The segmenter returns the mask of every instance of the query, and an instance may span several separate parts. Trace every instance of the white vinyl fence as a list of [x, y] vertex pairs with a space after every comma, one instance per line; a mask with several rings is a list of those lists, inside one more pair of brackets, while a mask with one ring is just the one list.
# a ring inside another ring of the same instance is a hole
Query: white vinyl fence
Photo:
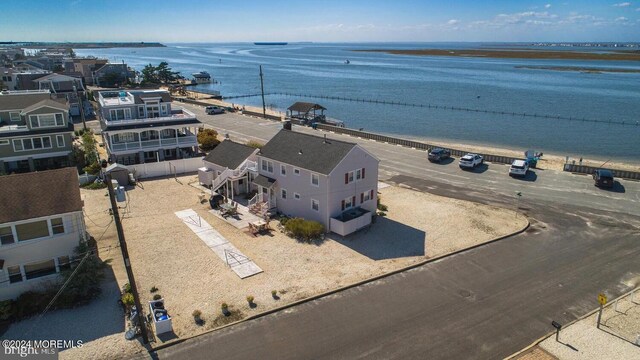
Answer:
[[135, 179], [141, 178], [158, 177], [193, 172], [197, 172], [198, 168], [203, 166], [202, 157], [195, 157], [197, 158], [192, 158], [158, 162], [125, 166], [134, 174]]

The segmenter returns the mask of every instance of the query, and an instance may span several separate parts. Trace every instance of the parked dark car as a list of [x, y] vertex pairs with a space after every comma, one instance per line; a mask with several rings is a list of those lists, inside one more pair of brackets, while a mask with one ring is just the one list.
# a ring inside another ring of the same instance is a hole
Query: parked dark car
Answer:
[[434, 148], [429, 152], [428, 156], [428, 160], [432, 162], [439, 162], [445, 159], [451, 158], [451, 154], [449, 150], [440, 148]]
[[593, 173], [593, 177], [595, 186], [603, 188], [612, 188], [614, 185], [614, 178], [613, 174], [610, 170], [602, 169], [598, 169]]

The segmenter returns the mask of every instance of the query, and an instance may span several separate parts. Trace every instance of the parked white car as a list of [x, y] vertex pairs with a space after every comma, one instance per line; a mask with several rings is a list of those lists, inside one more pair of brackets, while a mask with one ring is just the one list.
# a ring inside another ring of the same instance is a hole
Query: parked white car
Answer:
[[474, 168], [480, 165], [482, 165], [484, 160], [482, 156], [477, 154], [471, 153], [469, 153], [460, 158], [459, 163], [459, 167], [464, 169], [465, 168]]
[[219, 114], [221, 114], [225, 112], [225, 111], [222, 107], [216, 106], [208, 106], [205, 108], [205, 112], [210, 115]]
[[524, 177], [526, 176], [529, 169], [529, 163], [525, 160], [514, 160], [510, 167], [509, 171], [509, 175], [513, 177], [515, 176]]

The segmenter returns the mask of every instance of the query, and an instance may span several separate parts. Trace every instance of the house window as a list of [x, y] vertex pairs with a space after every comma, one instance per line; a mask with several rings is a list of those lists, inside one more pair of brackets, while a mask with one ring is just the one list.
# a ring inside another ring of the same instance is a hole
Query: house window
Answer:
[[282, 164], [280, 166], [280, 172], [282, 176], [286, 176], [286, 165]]
[[361, 193], [361, 203], [363, 203], [370, 200], [371, 198], [371, 191], [366, 191], [368, 192]]
[[10, 144], [9, 140], [0, 140], [0, 145], [8, 145]]
[[362, 178], [361, 175], [362, 175], [362, 171], [363, 170], [359, 169], [357, 170], [356, 171], [356, 180], [360, 180]]
[[287, 199], [287, 190], [285, 189], [281, 189], [281, 198], [283, 199]]
[[311, 174], [311, 184], [315, 186], [319, 186], [319, 175], [317, 174]]
[[21, 121], [20, 113], [18, 112], [11, 112], [9, 113], [10, 119], [10, 121], [17, 122]]
[[134, 133], [133, 133], [127, 132], [129, 133], [125, 133], [115, 134], [114, 137], [114, 142], [120, 143], [125, 142], [131, 142], [135, 141], [134, 137]]
[[62, 256], [57, 258], [58, 262], [58, 267], [59, 271], [70, 269], [71, 267], [70, 261], [68, 256]]
[[129, 119], [131, 118], [131, 114], [130, 109], [111, 109], [110, 112], [110, 120], [114, 121], [115, 120], [120, 120]]
[[51, 225], [53, 234], [61, 234], [65, 233], [64, 224], [62, 218], [53, 218], [55, 219], [51, 219]]
[[30, 123], [32, 128], [48, 127], [63, 126], [64, 124], [64, 118], [61, 113], [52, 114], [32, 115], [29, 116]]
[[266, 160], [262, 159], [261, 162], [261, 164], [262, 170], [271, 173], [273, 173], [273, 162]]
[[301, 199], [300, 198], [300, 194], [298, 193], [294, 193], [294, 198], [297, 200]]
[[57, 147], [63, 147], [65, 146], [64, 135], [56, 135], [56, 139]]
[[27, 265], [24, 265], [25, 274], [27, 279], [32, 279], [57, 273], [56, 269], [55, 262], [52, 258], [51, 260], [44, 261]]
[[22, 275], [19, 266], [15, 266], [11, 267], [8, 267], [9, 282], [11, 283], [15, 283], [23, 281]]
[[33, 144], [31, 139], [22, 139], [22, 146], [24, 149], [25, 150], [32, 150], [33, 148]]
[[311, 199], [311, 206], [312, 210], [319, 211], [319, 202], [317, 200], [313, 199]]
[[13, 142], [14, 151], [20, 151], [24, 150], [22, 140], [18, 139], [14, 139]]
[[341, 207], [343, 211], [351, 208], [355, 206], [355, 196], [351, 197], [349, 197], [342, 200]]
[[11, 227], [4, 227], [0, 228], [0, 244], [5, 245], [11, 244], [15, 242], [12, 231]]
[[48, 222], [44, 220], [23, 224], [15, 225], [15, 228], [18, 239], [18, 241], [22, 241], [40, 238], [49, 236]]
[[294, 168], [293, 171], [294, 174], [296, 175], [300, 175], [300, 169], [298, 168]]
[[144, 118], [145, 116], [144, 106], [139, 106], [138, 109], [138, 117], [140, 118]]
[[161, 106], [161, 110], [162, 114], [165, 114], [166, 116], [167, 112], [167, 106], [166, 104], [162, 104]]

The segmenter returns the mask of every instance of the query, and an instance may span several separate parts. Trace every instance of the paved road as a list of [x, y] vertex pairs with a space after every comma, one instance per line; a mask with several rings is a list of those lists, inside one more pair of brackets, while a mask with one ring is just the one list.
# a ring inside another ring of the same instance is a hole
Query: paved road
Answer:
[[[442, 359], [498, 359], [520, 349], [551, 330], [551, 319], [565, 323], [584, 314], [596, 306], [595, 295], [603, 289], [614, 297], [640, 284], [640, 250], [639, 183], [623, 182], [625, 193], [603, 192], [593, 188], [588, 178], [554, 171], [541, 171], [535, 181], [519, 181], [508, 178], [505, 167], [492, 164], [482, 173], [462, 173], [454, 164], [440, 165], [426, 163], [424, 152], [365, 141], [365, 146], [381, 158], [381, 176], [389, 181], [437, 194], [502, 206], [512, 206], [516, 189], [526, 194], [518, 205], [533, 224], [527, 232], [318, 300], [202, 336], [158, 352], [158, 358], [221, 359], [351, 359], [355, 358]], [[229, 133], [232, 139], [267, 139], [280, 128], [276, 124], [229, 115], [212, 117], [201, 116], [201, 120]]]

